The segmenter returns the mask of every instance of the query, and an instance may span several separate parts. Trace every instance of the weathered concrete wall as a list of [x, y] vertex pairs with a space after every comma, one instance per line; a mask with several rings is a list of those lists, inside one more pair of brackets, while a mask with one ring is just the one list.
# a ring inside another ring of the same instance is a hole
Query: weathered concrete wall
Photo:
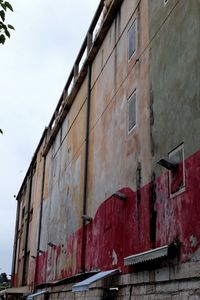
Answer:
[[[114, 299], [138, 299], [142, 300], [163, 299], [199, 299], [200, 227], [200, 207], [198, 203], [200, 171], [200, 154], [198, 129], [200, 124], [199, 103], [199, 70], [198, 65], [199, 41], [193, 37], [199, 35], [200, 5], [197, 1], [170, 0], [164, 7], [164, 1], [150, 0], [124, 0], [92, 64], [90, 121], [89, 128], [89, 153], [86, 207], [86, 214], [92, 218], [92, 222], [84, 224], [81, 217], [83, 213], [85, 153], [86, 147], [87, 76], [84, 80], [46, 155], [44, 174], [44, 185], [42, 189], [43, 164], [45, 159], [41, 156], [44, 144], [38, 149], [36, 166], [32, 179], [30, 211], [32, 215], [30, 223], [27, 252], [29, 252], [29, 270], [28, 283], [30, 287], [36, 284], [48, 283], [75, 275], [84, 271], [120, 268], [123, 274], [93, 286], [91, 291], [80, 294], [72, 294], [70, 285], [49, 288], [51, 299], [110, 299], [105, 288], [118, 287], [118, 292]], [[124, 267], [124, 257], [167, 244], [176, 241], [180, 242], [180, 256], [171, 261], [165, 260], [161, 265], [156, 265], [150, 270], [141, 271], [131, 266]], [[156, 164], [161, 157], [166, 156], [181, 143], [184, 149], [183, 161], [175, 171], [167, 171]], [[128, 117], [128, 97], [136, 90], [136, 106], [137, 116], [136, 126], [129, 134], [127, 129]], [[135, 19], [137, 24], [137, 47], [132, 59], [128, 62], [128, 32]], [[24, 232], [18, 243], [16, 285], [22, 285], [23, 255]], [[22, 226], [22, 213], [24, 204], [27, 208], [30, 180], [27, 176], [27, 191], [20, 195], [20, 214], [19, 230]], [[42, 223], [39, 249], [44, 253], [37, 253], [37, 247], [41, 202], [42, 196]], [[182, 188], [178, 193], [170, 194], [170, 179], [175, 186], [181, 183], [181, 175], [184, 180]], [[128, 198], [122, 201], [113, 193], [122, 192]]]
[[[122, 6], [120, 11], [97, 55], [93, 65], [93, 73], [94, 83], [92, 91], [91, 110], [91, 135], [89, 155], [90, 172], [89, 183], [88, 213], [93, 216], [102, 201], [107, 198], [119, 189], [127, 186], [136, 191], [137, 187], [136, 178], [136, 174], [139, 162], [141, 165], [141, 187], [150, 181], [149, 121], [148, 100], [149, 102], [148, 55], [148, 51], [142, 53], [148, 43], [148, 16], [147, 1], [143, 1], [139, 5], [137, 1], [126, 1]], [[136, 88], [137, 94], [137, 125], [134, 131], [128, 135], [127, 130], [127, 99]], [[135, 54], [128, 64], [128, 31], [136, 17], [137, 21], [138, 31], [138, 46]]]
[[16, 248], [16, 258], [13, 276], [13, 286], [19, 286], [29, 284], [31, 289], [31, 287], [35, 279], [35, 259], [32, 258], [32, 256], [37, 256], [37, 243], [39, 223], [40, 205], [41, 194], [42, 184], [43, 160], [42, 155], [42, 151], [44, 144], [44, 139], [35, 157], [32, 162], [32, 167], [29, 168], [27, 174], [17, 198], [17, 201], [19, 201], [19, 221], [17, 225]]
[[[83, 182], [84, 158], [85, 118], [86, 82], [84, 82], [54, 142], [50, 150], [47, 155], [45, 173], [45, 189], [43, 205], [42, 227], [40, 248], [45, 252], [40, 256], [39, 267], [41, 271], [38, 275], [38, 282], [48, 282], [68, 275], [69, 276], [78, 272], [80, 267], [77, 263], [76, 256], [77, 248], [76, 244], [70, 249], [69, 241], [73, 235], [81, 226]], [[52, 248], [48, 246], [48, 242], [51, 242], [56, 246]]]
[[[89, 144], [89, 170], [87, 208], [87, 214], [94, 218], [94, 222], [86, 227], [87, 232], [86, 259], [86, 269], [107, 268], [114, 265], [123, 265], [123, 257], [135, 251], [150, 249], [149, 232], [149, 224], [148, 187], [141, 192], [139, 197], [135, 192], [150, 181], [150, 162], [149, 115], [148, 104], [149, 98], [148, 51], [143, 52], [148, 42], [148, 10], [147, 1], [126, 1], [122, 6], [105, 39], [92, 66], [91, 110]], [[62, 126], [46, 158], [44, 198], [43, 208], [41, 242], [39, 247], [45, 252], [39, 256], [39, 264], [38, 283], [51, 281], [73, 275], [81, 271], [81, 248], [83, 235], [81, 218], [83, 206], [83, 184], [86, 112], [85, 105], [87, 77], [82, 85]], [[136, 88], [137, 92], [137, 126], [129, 135], [127, 131], [127, 99]], [[142, 29], [142, 34], [137, 33], [137, 50], [132, 60], [128, 63], [128, 30], [136, 18], [137, 20], [137, 27]], [[111, 195], [121, 189], [127, 194], [128, 200], [126, 204]], [[134, 237], [123, 249], [122, 244], [129, 238], [129, 234]], [[117, 242], [116, 237], [121, 234], [121, 240]], [[55, 246], [49, 247], [47, 242], [52, 242]], [[124, 224], [127, 219], [126, 227]]]
[[[199, 92], [199, 86], [200, 72], [199, 74], [200, 41], [198, 37], [200, 28], [200, 3], [197, 1], [168, 1], [165, 7], [163, 1], [152, 0], [150, 7], [150, 34], [151, 44], [150, 67], [151, 89], [151, 109], [152, 113], [151, 118], [151, 139], [153, 160], [152, 161], [152, 170], [157, 178], [155, 182], [156, 187], [155, 191], [154, 208], [157, 214], [156, 225], [156, 245], [161, 245], [166, 244], [173, 240], [178, 239], [181, 243], [181, 260], [185, 261], [195, 257], [195, 261], [200, 259], [199, 252], [200, 231], [199, 230], [199, 216], [200, 210], [198, 202], [200, 173], [199, 172], [200, 163], [199, 156], [200, 145], [199, 134], [200, 119]], [[175, 148], [181, 144], [184, 146], [185, 164], [185, 170], [183, 170], [185, 178], [185, 186], [181, 193], [170, 198], [170, 190], [169, 173], [166, 169], [159, 167], [156, 163], [161, 157], [166, 156]]]
[[200, 6], [199, 2], [194, 0], [188, 1], [169, 1], [165, 7], [162, 1], [151, 0], [150, 9], [150, 38], [153, 38], [151, 45], [151, 58], [150, 62], [151, 68], [152, 102], [154, 115], [154, 122], [152, 127], [154, 158], [154, 164], [161, 156], [166, 154], [179, 145], [184, 142], [185, 158], [199, 150], [199, 140], [198, 129], [200, 124], [199, 87], [199, 80], [200, 76], [199, 65], [200, 41], [197, 37], [199, 36], [200, 26], [199, 12]]
[[[123, 264], [123, 257], [134, 252], [149, 249], [149, 221], [148, 189], [142, 191], [140, 196], [134, 192], [150, 181], [150, 165], [149, 118], [148, 103], [149, 99], [148, 58], [148, 52], [142, 53], [148, 42], [148, 31], [147, 2], [125, 1], [103, 44], [95, 61], [93, 75], [98, 78], [94, 85], [92, 92], [91, 137], [90, 147], [89, 174], [88, 214], [95, 218], [93, 223], [88, 226], [88, 232], [86, 253], [87, 269], [97, 268], [103, 266], [107, 268]], [[129, 135], [127, 131], [127, 100], [135, 88], [137, 92], [137, 126]], [[136, 17], [138, 28], [143, 28], [143, 34], [138, 33], [138, 46], [135, 55], [128, 64], [127, 35], [129, 29]], [[109, 42], [112, 48], [105, 65], [102, 62], [102, 70], [99, 70], [99, 78], [95, 72], [96, 65], [101, 66], [101, 54], [106, 57]], [[118, 190], [124, 192], [128, 197], [127, 203], [121, 203], [119, 199], [110, 196]], [[138, 181], [138, 173], [140, 178]]]

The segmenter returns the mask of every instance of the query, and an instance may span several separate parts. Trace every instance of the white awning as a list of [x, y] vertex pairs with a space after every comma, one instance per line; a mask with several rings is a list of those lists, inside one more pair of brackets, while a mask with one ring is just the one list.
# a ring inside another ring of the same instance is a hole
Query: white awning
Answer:
[[44, 295], [49, 293], [47, 292], [49, 291], [44, 290], [42, 291], [40, 291], [30, 295], [25, 299], [30, 300], [31, 300], [38, 296]]
[[90, 285], [94, 283], [95, 282], [118, 273], [120, 273], [120, 271], [119, 269], [115, 269], [113, 270], [103, 271], [96, 274], [76, 284], [72, 287], [72, 291], [75, 292], [89, 291]]
[[152, 249], [148, 251], [144, 252], [129, 256], [125, 258], [124, 259], [124, 264], [127, 265], [132, 265], [137, 264], [148, 261], [163, 257], [168, 256], [169, 252], [169, 249], [170, 245], [166, 245], [161, 247], [153, 249]]

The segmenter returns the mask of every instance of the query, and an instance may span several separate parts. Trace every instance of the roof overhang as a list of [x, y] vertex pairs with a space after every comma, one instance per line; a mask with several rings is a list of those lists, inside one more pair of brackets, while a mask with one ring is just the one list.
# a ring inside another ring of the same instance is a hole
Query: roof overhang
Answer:
[[7, 295], [11, 294], [10, 295], [14, 294], [23, 295], [21, 294], [26, 294], [30, 292], [28, 288], [28, 286], [22, 286], [20, 287], [14, 287], [6, 289], [3, 291], [0, 292], [3, 294], [7, 294]]
[[112, 270], [104, 271], [97, 273], [97, 274], [90, 277], [89, 278], [78, 283], [73, 286], [72, 289], [73, 292], [77, 292], [88, 291], [91, 285], [96, 282], [110, 276], [117, 274], [121, 272], [119, 269], [116, 269]]
[[164, 257], [169, 257], [176, 252], [177, 248], [177, 246], [174, 242], [173, 244], [167, 245], [153, 249], [126, 257], [125, 259], [124, 257], [124, 264], [128, 266], [129, 265], [134, 265], [150, 261]]

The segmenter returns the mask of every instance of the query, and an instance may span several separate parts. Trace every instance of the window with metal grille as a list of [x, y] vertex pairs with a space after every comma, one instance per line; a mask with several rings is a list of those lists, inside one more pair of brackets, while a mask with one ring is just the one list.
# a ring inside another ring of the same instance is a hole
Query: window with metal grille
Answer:
[[128, 32], [128, 60], [130, 60], [135, 52], [136, 51], [137, 41], [137, 24], [136, 19], [135, 19]]
[[128, 133], [129, 133], [135, 128], [136, 124], [136, 89], [128, 99]]

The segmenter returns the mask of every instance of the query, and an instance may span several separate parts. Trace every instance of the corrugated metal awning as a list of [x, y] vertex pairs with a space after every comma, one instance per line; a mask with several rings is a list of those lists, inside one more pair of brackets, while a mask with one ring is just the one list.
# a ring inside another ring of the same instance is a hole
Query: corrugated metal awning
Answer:
[[84, 280], [93, 275], [97, 274], [100, 271], [90, 271], [88, 272], [80, 273], [73, 275], [72, 276], [63, 278], [59, 280], [50, 282], [46, 282], [39, 284], [36, 285], [36, 289], [39, 290], [46, 289], [44, 288], [50, 287], [62, 285], [64, 284], [77, 282], [79, 280]]
[[44, 290], [42, 291], [40, 291], [30, 295], [25, 299], [29, 300], [32, 300], [37, 297], [39, 296], [48, 294], [48, 291]]
[[124, 259], [124, 264], [127, 265], [132, 265], [137, 264], [148, 261], [163, 257], [168, 256], [169, 254], [169, 249], [170, 245], [166, 245], [161, 247], [153, 249], [152, 249], [148, 251], [144, 252], [129, 256], [125, 258]]
[[72, 291], [75, 292], [88, 291], [90, 287], [90, 285], [94, 283], [95, 282], [118, 273], [120, 273], [120, 270], [118, 269], [113, 269], [115, 270], [111, 270], [99, 272], [99, 273], [92, 276], [87, 279], [80, 282], [76, 284], [72, 287]]

